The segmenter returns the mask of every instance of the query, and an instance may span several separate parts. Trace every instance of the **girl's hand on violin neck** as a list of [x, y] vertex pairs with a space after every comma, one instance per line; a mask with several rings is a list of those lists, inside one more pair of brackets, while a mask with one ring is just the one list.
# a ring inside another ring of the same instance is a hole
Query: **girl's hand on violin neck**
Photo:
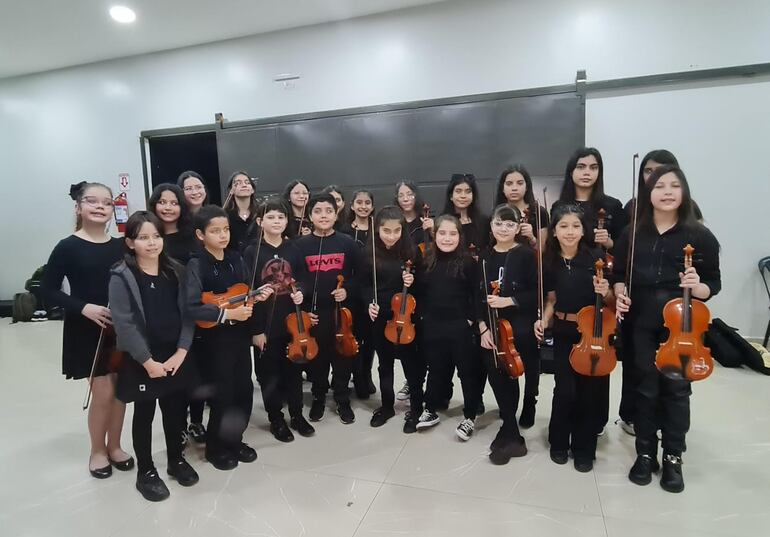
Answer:
[[378, 316], [379, 310], [379, 305], [374, 303], [370, 303], [368, 309], [368, 313], [372, 321], [375, 321]]
[[178, 370], [181, 366], [185, 359], [187, 355], [187, 351], [183, 349], [177, 349], [177, 351], [165, 362], [162, 365], [164, 369], [167, 373], [171, 373], [172, 376], [175, 375]]
[[235, 308], [227, 310], [226, 317], [227, 320], [244, 321], [248, 320], [252, 316], [253, 309], [251, 305], [242, 305]]
[[84, 316], [98, 325], [103, 328], [112, 324], [110, 310], [106, 307], [88, 303], [84, 306], [81, 312], [83, 316]]
[[616, 301], [615, 306], [617, 314], [624, 314], [630, 312], [631, 301], [630, 297], [624, 294], [620, 293], [616, 293]]
[[495, 350], [496, 349], [492, 335], [492, 331], [488, 330], [481, 329], [480, 343], [483, 348], [491, 350]]
[[534, 332], [536, 336], [536, 337], [539, 341], [543, 341], [544, 337], [544, 331], [543, 324], [541, 320], [537, 320], [534, 324]]
[[340, 288], [332, 291], [331, 294], [333, 296], [334, 300], [338, 302], [342, 302], [346, 299], [347, 295], [345, 288]]
[[536, 239], [533, 233], [533, 228], [531, 224], [526, 222], [520, 224], [519, 230], [519, 234], [524, 237], [528, 239], [531, 243], [536, 240]]
[[606, 248], [612, 248], [613, 242], [610, 237], [609, 233], [607, 229], [594, 229], [594, 239], [596, 243]]
[[402, 279], [404, 284], [407, 288], [411, 286], [413, 284], [414, 280], [414, 275], [410, 272], [409, 272], [405, 270], [402, 273]]
[[602, 278], [601, 280], [594, 276], [593, 278], [594, 292], [606, 298], [610, 291], [609, 284], [608, 280]]
[[509, 297], [502, 297], [498, 295], [487, 295], [487, 302], [490, 307], [495, 308], [503, 308], [508, 307], [513, 305], [513, 300]]
[[310, 312], [309, 314], [311, 321], [311, 326], [315, 326], [318, 325], [319, 321], [319, 318], [317, 314], [315, 313]]
[[263, 351], [266, 344], [266, 335], [264, 334], [259, 334], [252, 337], [252, 344], [256, 347], [261, 351]]
[[308, 235], [312, 233], [312, 230], [308, 227], [304, 227], [304, 226], [300, 228], [300, 234], [304, 236], [304, 235]]
[[166, 368], [165, 370], [164, 365], [151, 358], [143, 363], [143, 365], [150, 378], [161, 378], [167, 375]]
[[254, 299], [258, 302], [262, 302], [267, 300], [274, 292], [272, 286], [267, 285], [259, 289], [259, 292]]
[[433, 231], [434, 227], [434, 221], [432, 218], [428, 218], [420, 217], [420, 219], [422, 223], [422, 229], [428, 231]]
[[303, 303], [304, 297], [303, 293], [300, 291], [296, 291], [298, 292], [290, 293], [290, 297], [292, 301], [295, 305], [299, 305]]
[[680, 287], [693, 289], [697, 287], [700, 283], [700, 278], [695, 268], [693, 267], [689, 267], [683, 272], [685, 273], [680, 272], [679, 275], [681, 283], [680, 282]]

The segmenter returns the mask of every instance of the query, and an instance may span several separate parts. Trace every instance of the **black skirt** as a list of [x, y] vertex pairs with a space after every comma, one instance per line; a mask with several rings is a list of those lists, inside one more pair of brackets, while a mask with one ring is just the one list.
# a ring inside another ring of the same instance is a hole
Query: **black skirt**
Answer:
[[[90, 375], [101, 330], [97, 324], [82, 315], [66, 315], [64, 322], [63, 334], [62, 371], [67, 379], [77, 379], [88, 378]], [[102, 376], [109, 373], [109, 360], [100, 359], [94, 372], [94, 376]], [[114, 348], [114, 335], [111, 339]]]
[[[169, 374], [165, 377], [155, 378], [150, 378], [143, 365], [139, 363], [127, 353], [119, 372], [116, 389], [116, 397], [124, 403], [152, 400], [177, 392], [187, 392], [198, 384], [198, 374], [194, 358], [189, 352], [181, 366], [173, 376]], [[163, 363], [171, 357], [176, 350], [174, 344], [161, 349], [153, 349], [153, 356], [155, 360]]]

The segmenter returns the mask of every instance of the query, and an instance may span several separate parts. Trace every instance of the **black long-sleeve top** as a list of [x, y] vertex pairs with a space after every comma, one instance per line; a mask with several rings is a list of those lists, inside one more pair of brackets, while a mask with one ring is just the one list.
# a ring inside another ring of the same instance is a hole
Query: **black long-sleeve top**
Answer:
[[[378, 319], [387, 320], [392, 318], [392, 312], [390, 308], [390, 304], [392, 297], [403, 290], [403, 281], [402, 274], [406, 261], [401, 259], [396, 245], [390, 249], [377, 248], [376, 254], [377, 298], [380, 309]], [[365, 309], [374, 300], [374, 280], [373, 275], [371, 249], [367, 248], [361, 262], [359, 273], [360, 297], [360, 302]], [[412, 260], [414, 273], [423, 261], [419, 248], [414, 248], [414, 255]], [[415, 296], [418, 288], [418, 280], [415, 272], [415, 281], [408, 289], [408, 293]]]
[[[480, 291], [477, 303], [477, 319], [489, 322], [487, 313], [486, 296], [492, 293], [491, 281], [503, 281], [500, 290], [500, 297], [513, 297], [515, 305], [498, 309], [498, 316], [512, 322], [517, 318], [530, 324], [534, 323], [537, 316], [537, 262], [535, 252], [527, 246], [519, 245], [505, 252], [500, 252], [491, 248], [483, 252], [480, 257], [478, 271]], [[485, 262], [486, 266], [487, 281], [485, 281], [481, 264]]]
[[359, 247], [363, 249], [368, 245], [370, 240], [369, 229], [361, 229], [353, 227], [353, 223], [345, 223], [339, 227], [339, 232], [347, 235], [354, 239], [354, 240]]
[[251, 215], [245, 220], [240, 217], [237, 210], [227, 212], [230, 230], [230, 242], [228, 245], [228, 249], [243, 253], [244, 249], [253, 241], [257, 238], [259, 231], [259, 227], [256, 223], [254, 215]]
[[[255, 264], [255, 257], [257, 253], [257, 244], [253, 243], [247, 247], [244, 253], [244, 262], [247, 273], [248, 283], [253, 280], [255, 289], [264, 284], [273, 284], [274, 294], [266, 301], [256, 304], [254, 310], [254, 330], [256, 334], [266, 333], [270, 338], [287, 336], [285, 320], [288, 314], [295, 312], [295, 306], [289, 295], [291, 291], [289, 284], [292, 278], [301, 282], [304, 269], [304, 260], [296, 246], [292, 241], [284, 240], [277, 248], [264, 241], [259, 248], [259, 258]], [[253, 277], [255, 270], [257, 275], [254, 280]]]
[[477, 254], [487, 248], [489, 244], [490, 232], [490, 218], [483, 216], [476, 221], [462, 224], [462, 234], [463, 244], [467, 250], [471, 245], [475, 246]]
[[241, 255], [232, 250], [224, 250], [224, 259], [218, 260], [204, 248], [201, 248], [197, 256], [192, 258], [187, 264], [185, 281], [187, 313], [191, 318], [197, 321], [207, 321], [221, 323], [226, 322], [224, 310], [212, 304], [203, 304], [201, 298], [202, 292], [211, 292], [218, 294], [226, 292], [228, 288], [237, 283], [246, 283], [246, 273]]
[[[615, 244], [622, 231], [628, 225], [627, 213], [623, 209], [622, 203], [617, 199], [611, 196], [605, 195], [595, 202], [588, 201], [572, 201], [572, 203], [582, 208], [585, 216], [584, 221], [587, 227], [585, 231], [586, 239], [589, 244], [594, 244], [593, 234], [593, 230], [597, 228], [598, 222], [598, 213], [599, 209], [604, 209], [606, 213], [605, 222], [605, 228]], [[553, 210], [559, 205], [565, 203], [561, 201], [556, 201], [553, 205], [551, 211], [551, 217], [553, 214]], [[608, 251], [614, 252], [616, 245]]]
[[184, 228], [174, 233], [165, 235], [164, 240], [164, 251], [171, 257], [183, 265], [186, 265], [193, 256], [202, 248], [193, 231], [191, 228]]
[[331, 293], [337, 286], [337, 276], [341, 274], [346, 278], [343, 286], [350, 298], [357, 296], [358, 291], [355, 275], [355, 269], [359, 263], [360, 250], [352, 238], [342, 233], [335, 232], [322, 238], [314, 234], [298, 237], [294, 242], [301, 255], [304, 265], [300, 281], [304, 296], [304, 304], [311, 310], [314, 296], [315, 300], [316, 310], [329, 310], [333, 308], [335, 303]]
[[[522, 223], [527, 223], [531, 225], [535, 236], [537, 239], [539, 236], [539, 230], [537, 224], [537, 218], [538, 220], [537, 212], [540, 212], [540, 229], [547, 229], [549, 225], [550, 220], [548, 212], [542, 205], [535, 204], [530, 206], [525, 219], [522, 214]], [[528, 239], [518, 233], [516, 237], [516, 242], [523, 244], [529, 245], [529, 239]]]
[[567, 259], [560, 256], [551, 262], [544, 263], [544, 289], [546, 293], [555, 292], [556, 296], [555, 310], [564, 313], [576, 313], [585, 306], [594, 305], [596, 297], [593, 285], [593, 277], [595, 273], [595, 264], [598, 258], [604, 259], [604, 252], [599, 248], [593, 248], [581, 247], [575, 257], [571, 259]]
[[[721, 275], [719, 261], [719, 243], [713, 234], [703, 225], [685, 226], [679, 223], [660, 234], [655, 227], [638, 227], [636, 236], [633, 271], [630, 291], [632, 304], [629, 314], [630, 319], [643, 319], [643, 322], [658, 325], [662, 323], [662, 308], [668, 300], [682, 296], [679, 273], [684, 270], [684, 248], [689, 242], [694, 248], [692, 261], [702, 283], [706, 284], [711, 292], [709, 298], [721, 291]], [[615, 249], [615, 262], [613, 276], [613, 283], [625, 283], [628, 254], [629, 227], [620, 236]]]
[[[416, 277], [419, 282], [417, 290], [417, 300], [420, 305], [420, 311], [426, 324], [442, 324], [448, 322], [463, 320], [475, 321], [478, 283], [477, 269], [476, 262], [469, 257], [458, 258], [456, 253], [445, 253], [436, 249], [436, 264], [432, 270], [427, 270], [424, 262]], [[459, 264], [459, 270], [454, 273]]]
[[[407, 232], [416, 248], [420, 244], [425, 242], [426, 234], [422, 227], [422, 221], [419, 216], [406, 224]], [[430, 239], [432, 242], [432, 237]]]

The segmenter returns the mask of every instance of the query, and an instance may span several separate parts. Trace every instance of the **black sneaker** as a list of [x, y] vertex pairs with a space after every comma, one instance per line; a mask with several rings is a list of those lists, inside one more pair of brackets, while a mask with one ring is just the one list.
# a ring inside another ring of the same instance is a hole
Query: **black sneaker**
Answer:
[[136, 488], [146, 500], [154, 502], [163, 501], [169, 497], [170, 493], [167, 487], [154, 468], [144, 473], [138, 474], [136, 484]]
[[403, 427], [403, 432], [406, 434], [411, 434], [417, 432], [417, 426], [419, 418], [415, 413], [407, 412], [407, 414], [405, 417], [405, 421]]
[[429, 428], [438, 424], [440, 420], [440, 418], [437, 413], [429, 410], [425, 409], [419, 417], [416, 425], [417, 429]]
[[239, 463], [238, 459], [234, 455], [227, 452], [221, 452], [223, 453], [211, 454], [206, 454], [206, 459], [217, 469], [223, 471], [227, 471], [235, 469]]
[[239, 462], [248, 463], [254, 462], [257, 458], [257, 452], [252, 448], [245, 443], [241, 442], [240, 446], [237, 451], [236, 454], [237, 459]]
[[489, 456], [491, 463], [498, 465], [503, 465], [508, 463], [512, 457], [524, 457], [527, 453], [526, 443], [523, 437], [513, 438], [507, 438], [503, 437], [498, 442], [491, 450]]
[[349, 402], [346, 401], [338, 403], [337, 412], [340, 417], [341, 422], [345, 424], [352, 424], [355, 420], [355, 416]]
[[642, 454], [637, 456], [636, 460], [629, 472], [628, 476], [630, 481], [638, 485], [646, 485], [650, 483], [652, 478], [652, 473], [659, 471], [660, 466], [655, 457]]
[[480, 416], [484, 414], [486, 411], [485, 406], [483, 402], [479, 402], [477, 406], [476, 416]]
[[568, 451], [566, 450], [550, 449], [550, 457], [553, 462], [560, 465], [563, 465], [567, 463], [569, 458]]
[[663, 459], [662, 472], [660, 483], [661, 487], [668, 492], [677, 493], [684, 491], [684, 484], [682, 470], [682, 461], [681, 457], [669, 454], [665, 454]]
[[286, 422], [283, 418], [271, 422], [270, 431], [273, 435], [278, 441], [287, 443], [294, 441], [294, 435], [289, 429]]
[[402, 401], [409, 400], [410, 398], [410, 389], [408, 383], [409, 382], [405, 382], [402, 388], [397, 392], [395, 396], [396, 400]]
[[525, 429], [527, 429], [533, 426], [535, 420], [536, 400], [525, 400], [523, 406], [522, 411], [519, 418], [519, 426]]
[[290, 423], [290, 427], [299, 433], [302, 437], [309, 437], [314, 435], [315, 429], [305, 420], [304, 416], [301, 415], [291, 418]]
[[373, 415], [370, 421], [370, 425], [373, 427], [379, 427], [383, 425], [391, 418], [395, 416], [395, 412], [393, 408], [386, 408], [380, 407], [374, 411]]
[[314, 399], [312, 403], [311, 408], [309, 413], [309, 417], [310, 421], [315, 422], [321, 421], [323, 419], [325, 410], [325, 399]]
[[196, 484], [199, 480], [199, 476], [197, 473], [183, 457], [174, 461], [170, 461], [167, 468], [168, 475], [177, 481], [182, 486], [188, 487]]
[[187, 432], [187, 436], [192, 438], [196, 443], [201, 444], [206, 443], [206, 430], [202, 423], [190, 423]]
[[593, 468], [593, 459], [589, 457], [580, 457], [576, 456], [574, 460], [574, 467], [577, 471], [582, 473], [586, 473], [590, 472]]

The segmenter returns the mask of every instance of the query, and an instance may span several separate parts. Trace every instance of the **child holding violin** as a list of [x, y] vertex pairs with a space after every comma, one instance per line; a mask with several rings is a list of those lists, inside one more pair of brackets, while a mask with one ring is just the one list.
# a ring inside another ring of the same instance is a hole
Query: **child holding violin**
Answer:
[[[482, 291], [479, 302], [478, 318], [482, 348], [492, 351], [496, 350], [495, 343], [497, 326], [490, 325], [487, 307], [496, 309], [499, 319], [507, 320], [513, 330], [514, 344], [523, 362], [525, 378], [525, 390], [524, 403], [520, 421], [522, 427], [530, 427], [534, 424], [535, 407], [539, 381], [539, 352], [532, 328], [537, 316], [537, 270], [536, 259], [530, 248], [515, 241], [521, 216], [516, 206], [500, 205], [494, 211], [490, 226], [494, 241], [490, 248], [482, 252], [479, 261], [482, 266], [479, 272]], [[524, 456], [527, 452], [526, 444], [516, 423], [516, 413], [519, 401], [519, 380], [506, 373], [493, 352], [483, 352], [483, 358], [503, 423], [490, 448], [490, 460], [496, 464], [505, 464], [513, 457]], [[499, 293], [493, 293], [493, 282], [497, 284]]]
[[259, 373], [258, 378], [261, 388], [263, 401], [270, 423], [270, 431], [276, 439], [282, 442], [294, 441], [294, 436], [286, 422], [282, 410], [284, 399], [287, 403], [290, 417], [290, 427], [303, 436], [312, 436], [315, 431], [302, 415], [302, 365], [288, 360], [286, 350], [290, 337], [286, 324], [286, 317], [295, 311], [295, 305], [302, 304], [304, 296], [301, 291], [292, 292], [290, 285], [293, 280], [300, 279], [303, 269], [303, 260], [295, 244], [283, 238], [290, 217], [288, 205], [281, 199], [273, 197], [266, 200], [257, 211], [257, 224], [261, 229], [261, 233], [254, 242], [246, 248], [244, 255], [249, 280], [257, 288], [269, 283], [274, 289], [273, 298], [256, 309], [253, 343], [259, 352], [255, 359], [255, 368]]
[[[681, 492], [684, 488], [682, 469], [682, 455], [686, 448], [686, 436], [690, 423], [691, 381], [662, 374], [656, 367], [656, 354], [668, 331], [664, 326], [663, 309], [669, 300], [682, 297], [683, 289], [689, 289], [693, 298], [704, 301], [721, 291], [721, 278], [719, 264], [719, 243], [712, 233], [696, 219], [687, 179], [681, 169], [672, 165], [663, 165], [652, 172], [638, 199], [639, 212], [637, 230], [629, 229], [620, 237], [616, 249], [615, 292], [618, 297], [617, 308], [632, 334], [636, 387], [636, 411], [634, 423], [637, 458], [629, 473], [629, 479], [636, 484], [645, 485], [651, 482], [652, 473], [659, 471], [657, 430], [662, 434], [662, 471], [660, 486], [668, 492]], [[628, 257], [628, 245], [635, 230], [635, 237], [629, 275], [624, 273]], [[685, 268], [684, 249], [688, 244], [694, 248], [691, 267]]]
[[422, 349], [428, 366], [427, 388], [425, 395], [425, 408], [416, 426], [418, 430], [438, 425], [440, 418], [436, 412], [445, 397], [445, 381], [448, 371], [456, 366], [461, 382], [464, 404], [463, 412], [464, 418], [456, 428], [456, 435], [465, 442], [473, 435], [480, 398], [479, 373], [481, 366], [473, 349], [473, 338], [472, 327], [476, 318], [476, 292], [478, 280], [475, 261], [467, 254], [462, 242], [462, 226], [458, 218], [451, 215], [441, 215], [435, 222], [435, 240], [427, 252], [421, 269], [417, 275], [420, 286], [419, 300], [423, 319]]
[[405, 219], [398, 207], [390, 205], [382, 208], [374, 218], [374, 235], [364, 254], [361, 270], [361, 298], [368, 309], [374, 346], [378, 356], [381, 405], [373, 414], [369, 424], [373, 427], [380, 427], [395, 415], [394, 366], [396, 358], [400, 359], [405, 376], [410, 387], [410, 411], [406, 417], [403, 429], [406, 434], [416, 432], [417, 422], [422, 411], [423, 399], [422, 386], [425, 372], [424, 365], [418, 362], [420, 357], [415, 351], [415, 342], [395, 344], [386, 337], [387, 322], [393, 322], [394, 316], [399, 314], [400, 308], [394, 312], [391, 306], [394, 296], [408, 290], [413, 292], [415, 279], [414, 274], [408, 269], [410, 265], [418, 266], [423, 261], [419, 251], [409, 238]]
[[542, 340], [545, 327], [553, 321], [555, 383], [549, 432], [550, 456], [553, 462], [564, 465], [568, 462], [570, 448], [574, 457], [574, 468], [580, 472], [591, 472], [595, 456], [598, 431], [608, 411], [608, 395], [603, 393], [610, 386], [606, 377], [584, 376], [575, 372], [570, 363], [570, 354], [574, 345], [580, 340], [577, 324], [577, 314], [583, 307], [595, 305], [597, 294], [603, 296], [603, 303], [611, 305], [614, 301], [608, 280], [595, 275], [595, 261], [604, 257], [603, 250], [587, 246], [583, 211], [577, 205], [560, 203], [552, 212], [548, 236], [543, 256], [543, 284], [546, 297], [542, 320], [537, 320], [534, 325], [536, 338]]
[[117, 398], [125, 403], [134, 402], [132, 433], [137, 462], [136, 488], [148, 501], [160, 501], [169, 497], [169, 490], [158, 474], [152, 459], [152, 425], [157, 403], [161, 408], [168, 460], [167, 473], [182, 486], [191, 486], [198, 482], [199, 476], [183, 457], [180, 440], [184, 425], [188, 390], [196, 381], [195, 364], [186, 358], [193, 340], [194, 322], [184, 315], [183, 266], [167, 256], [164, 250], [163, 226], [158, 218], [150, 211], [136, 211], [126, 222], [124, 260], [112, 269], [109, 287], [109, 295], [118, 348], [128, 354], [119, 372], [116, 391]]
[[498, 181], [495, 199], [495, 206], [506, 204], [517, 208], [522, 215], [516, 240], [533, 248], [537, 247], [537, 241], [544, 243], [547, 236], [547, 230], [549, 221], [547, 209], [539, 204], [535, 199], [532, 180], [527, 168], [521, 164], [514, 164], [503, 170]]
[[[338, 414], [342, 423], [349, 424], [355, 422], [355, 416], [350, 404], [349, 384], [354, 358], [341, 356], [335, 348], [335, 322], [337, 304], [345, 301], [349, 290], [352, 297], [356, 296], [354, 270], [358, 263], [360, 252], [354, 241], [347, 235], [335, 232], [334, 227], [337, 216], [337, 206], [332, 194], [317, 194], [308, 201], [307, 208], [313, 227], [312, 233], [296, 239], [295, 243], [305, 264], [300, 283], [304, 293], [304, 304], [308, 306], [315, 325], [311, 332], [317, 341], [319, 348], [318, 356], [310, 363], [313, 399], [309, 415], [310, 421], [320, 421], [324, 417], [326, 394], [329, 388], [329, 369], [333, 371], [332, 384]], [[338, 275], [345, 278], [344, 286], [338, 286]]]
[[[225, 293], [235, 284], [247, 282], [247, 273], [239, 252], [227, 249], [230, 238], [229, 225], [226, 211], [216, 206], [208, 205], [201, 208], [194, 217], [195, 234], [203, 246], [198, 256], [189, 261], [186, 272], [186, 301], [188, 314], [193, 320], [217, 323], [215, 327], [201, 330], [201, 359], [209, 361], [213, 386], [207, 436], [206, 457], [218, 470], [233, 470], [240, 462], [249, 463], [257, 459], [256, 451], [243, 442], [243, 435], [251, 415], [253, 398], [250, 348], [252, 328], [248, 322], [252, 315], [251, 301], [230, 309], [220, 308], [214, 304], [202, 303], [202, 292]], [[272, 289], [268, 288], [254, 297], [258, 301], [265, 301], [272, 293]]]

